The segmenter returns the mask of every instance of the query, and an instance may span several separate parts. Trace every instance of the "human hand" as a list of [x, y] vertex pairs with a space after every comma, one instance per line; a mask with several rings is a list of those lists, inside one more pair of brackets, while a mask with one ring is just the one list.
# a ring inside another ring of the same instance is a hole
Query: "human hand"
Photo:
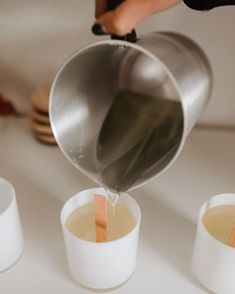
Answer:
[[111, 11], [107, 11], [107, 2], [110, 0], [96, 0], [96, 10], [95, 14], [96, 18], [96, 23], [92, 29], [94, 33], [98, 35], [109, 34], [114, 34], [120, 36], [126, 35], [128, 33], [138, 24], [151, 15], [156, 13], [170, 8], [176, 5], [183, 0], [126, 0], [122, 3], [115, 9]]

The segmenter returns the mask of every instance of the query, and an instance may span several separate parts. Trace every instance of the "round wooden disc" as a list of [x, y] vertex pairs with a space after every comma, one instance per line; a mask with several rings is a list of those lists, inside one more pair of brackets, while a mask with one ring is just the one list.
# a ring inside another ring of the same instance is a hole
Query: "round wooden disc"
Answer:
[[48, 115], [40, 113], [34, 109], [32, 109], [30, 114], [32, 119], [33, 120], [40, 123], [45, 124], [50, 124], [50, 120]]
[[37, 123], [39, 122], [32, 121], [31, 124], [32, 130], [36, 133], [44, 135], [53, 135], [53, 133], [50, 125], [43, 124]]
[[49, 105], [49, 101], [50, 85], [46, 85], [44, 86], [39, 88], [34, 91], [31, 96], [32, 102], [33, 107], [40, 112], [47, 113], [48, 113]]
[[56, 141], [54, 137], [52, 136], [37, 134], [35, 136], [38, 141], [39, 139], [39, 141], [47, 144], [54, 145], [56, 144]]

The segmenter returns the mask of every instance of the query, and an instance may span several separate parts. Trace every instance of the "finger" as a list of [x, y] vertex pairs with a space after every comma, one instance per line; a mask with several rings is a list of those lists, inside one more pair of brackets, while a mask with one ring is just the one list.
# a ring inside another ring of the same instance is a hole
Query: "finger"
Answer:
[[107, 0], [96, 0], [95, 3], [96, 7], [95, 5], [95, 15], [96, 19], [106, 12], [107, 10]]
[[120, 36], [124, 35], [128, 33], [138, 24], [149, 16], [154, 13], [159, 12], [179, 3], [182, 0], [126, 0], [114, 10], [106, 13], [97, 18], [97, 22], [105, 29], [105, 31], [111, 34], [116, 34]]

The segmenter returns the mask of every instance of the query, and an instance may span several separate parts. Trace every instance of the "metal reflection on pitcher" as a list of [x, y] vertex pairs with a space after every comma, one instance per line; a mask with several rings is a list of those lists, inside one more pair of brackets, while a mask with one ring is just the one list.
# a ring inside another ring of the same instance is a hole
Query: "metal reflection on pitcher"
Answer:
[[133, 189], [143, 184], [162, 173], [174, 162], [181, 150], [187, 136], [207, 104], [211, 92], [212, 76], [209, 61], [200, 47], [192, 40], [180, 34], [168, 32], [164, 33], [152, 33], [142, 37], [134, 44], [115, 40], [102, 41], [81, 49], [68, 59], [59, 71], [54, 81], [50, 97], [50, 117], [53, 131], [58, 144], [65, 155], [73, 164], [88, 176], [111, 192], [118, 193]]

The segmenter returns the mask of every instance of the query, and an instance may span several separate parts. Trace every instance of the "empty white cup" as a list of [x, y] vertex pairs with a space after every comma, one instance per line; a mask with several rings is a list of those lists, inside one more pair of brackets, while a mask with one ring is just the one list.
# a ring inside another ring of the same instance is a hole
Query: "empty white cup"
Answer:
[[235, 248], [229, 246], [221, 242], [211, 235], [206, 228], [203, 223], [202, 219], [207, 210], [216, 206], [223, 205], [235, 205], [235, 194], [223, 194], [215, 196], [210, 199], [201, 207], [198, 220], [198, 224], [196, 237], [193, 257], [192, 262], [192, 268], [195, 275], [200, 282], [209, 289], [214, 292], [218, 294], [235, 294]]
[[18, 260], [22, 253], [24, 245], [21, 226], [18, 211], [15, 194], [15, 191], [13, 187], [9, 182], [4, 179], [0, 178], [0, 272], [5, 270], [14, 264]]
[[83, 240], [72, 234], [68, 229], [66, 225], [66, 218], [77, 208], [94, 200], [94, 193], [106, 195], [106, 192], [101, 188], [96, 188], [83, 191], [70, 198], [65, 204], [61, 212], [61, 224], [63, 229], [68, 266], [71, 275], [78, 283], [90, 288], [97, 289], [106, 289], [115, 287], [123, 283], [133, 274], [136, 264], [136, 260], [141, 213], [138, 205], [134, 199], [125, 193], [119, 198], [119, 202], [128, 208], [128, 210], [132, 213], [136, 220], [136, 224], [132, 230], [126, 235], [119, 239], [108, 242], [97, 243]]

